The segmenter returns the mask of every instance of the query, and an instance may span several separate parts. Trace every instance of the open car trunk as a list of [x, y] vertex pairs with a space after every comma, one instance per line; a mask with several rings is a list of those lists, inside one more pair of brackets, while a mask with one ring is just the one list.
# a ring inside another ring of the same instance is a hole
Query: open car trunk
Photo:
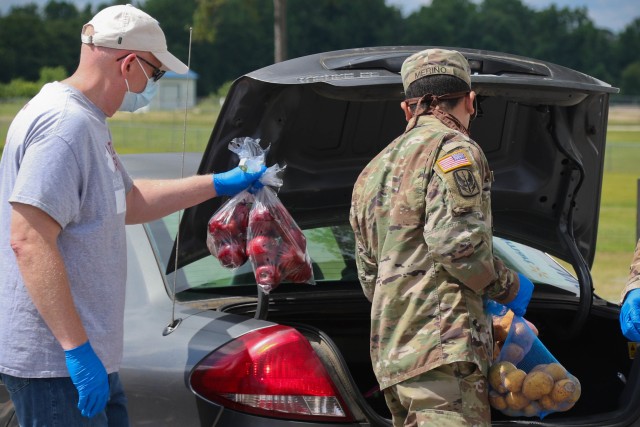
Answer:
[[[571, 411], [548, 415], [541, 423], [596, 425], [631, 417], [637, 406], [627, 404], [640, 396], [625, 340], [619, 332], [617, 307], [594, 296], [590, 270], [595, 253], [610, 94], [618, 90], [594, 78], [557, 65], [518, 56], [477, 50], [459, 49], [468, 59], [472, 70], [472, 87], [478, 96], [479, 115], [470, 127], [471, 136], [484, 150], [495, 178], [492, 188], [494, 235], [511, 243], [513, 253], [522, 253], [516, 244], [540, 250], [571, 266], [576, 276], [568, 280], [547, 281], [547, 271], [525, 270], [537, 287], [526, 317], [539, 328], [540, 338], [550, 351], [582, 384], [582, 397]], [[353, 184], [364, 166], [405, 129], [406, 122], [398, 104], [404, 99], [399, 71], [404, 58], [425, 47], [382, 47], [322, 53], [279, 63], [243, 76], [233, 83], [215, 126], [198, 173], [222, 172], [236, 166], [239, 159], [228, 150], [229, 141], [242, 136], [261, 140], [263, 148], [269, 147], [266, 164], [286, 164], [284, 184], [277, 195], [308, 237], [316, 229], [347, 226]], [[219, 283], [209, 289], [205, 306], [301, 327], [343, 385], [357, 389], [358, 405], [384, 426], [389, 415], [371, 368], [369, 353], [370, 305], [363, 295], [355, 271], [353, 246], [341, 248], [343, 258], [332, 274], [316, 274], [316, 286], [299, 285], [292, 291], [286, 283], [266, 297], [255, 300], [256, 284], [249, 269], [228, 280], [231, 286], [222, 289]], [[205, 242], [207, 221], [225, 200], [213, 199], [185, 211], [180, 227], [180, 244], [175, 246], [167, 271], [187, 265], [210, 255]], [[325, 272], [319, 257], [328, 251], [309, 252], [315, 267]], [[508, 423], [514, 420], [495, 411], [493, 420]]]
[[[617, 89], [590, 76], [553, 64], [513, 55], [459, 48], [468, 59], [472, 70], [472, 87], [478, 96], [478, 116], [470, 127], [471, 135], [483, 148], [495, 177], [492, 189], [492, 205], [495, 234], [544, 251], [570, 264], [579, 279], [580, 296], [578, 309], [565, 332], [570, 335], [579, 333], [586, 322], [591, 305], [593, 284], [589, 271], [595, 253], [609, 98]], [[398, 104], [404, 99], [399, 71], [404, 59], [422, 47], [383, 47], [329, 52], [278, 63], [239, 78], [232, 86], [212, 133], [198, 172], [202, 174], [227, 170], [237, 165], [239, 159], [227, 148], [232, 139], [246, 136], [261, 140], [264, 149], [268, 146], [267, 165], [286, 164], [284, 184], [277, 194], [302, 229], [324, 224], [347, 224], [353, 184], [363, 167], [390, 142], [404, 131], [406, 122]], [[186, 210], [181, 226], [178, 262], [174, 264], [175, 248], [167, 272], [210, 255], [204, 231], [211, 215], [225, 201], [219, 197]]]
[[[492, 419], [494, 424], [523, 422], [533, 423], [589, 426], [603, 423], [624, 425], [632, 414], [640, 410], [637, 404], [638, 388], [638, 368], [633, 369], [626, 340], [620, 335], [607, 332], [618, 328], [618, 311], [606, 302], [597, 298], [582, 332], [569, 339], [559, 332], [575, 318], [578, 302], [575, 297], [565, 297], [562, 304], [557, 303], [558, 295], [543, 295], [530, 305], [525, 317], [538, 327], [540, 340], [566, 369], [581, 381], [582, 395], [574, 407], [566, 412], [553, 413], [540, 420], [536, 418], [512, 418], [492, 409]], [[261, 315], [270, 321], [294, 326], [305, 334], [337, 380], [342, 386], [357, 390], [361, 398], [358, 403], [363, 410], [380, 418], [380, 425], [384, 425], [390, 417], [383, 395], [378, 388], [369, 357], [369, 319], [370, 304], [358, 290], [359, 285], [353, 282], [349, 292], [312, 292], [289, 294], [279, 297], [275, 294], [269, 298], [268, 312]], [[256, 315], [256, 305], [251, 303], [224, 306], [224, 311], [251, 316]]]

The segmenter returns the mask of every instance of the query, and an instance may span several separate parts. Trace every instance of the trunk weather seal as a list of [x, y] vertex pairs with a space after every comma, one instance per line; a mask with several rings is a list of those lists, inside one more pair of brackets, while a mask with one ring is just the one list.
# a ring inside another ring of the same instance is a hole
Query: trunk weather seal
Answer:
[[589, 269], [577, 246], [572, 227], [576, 196], [579, 191], [584, 179], [584, 169], [579, 158], [566, 148], [561, 141], [573, 141], [571, 133], [563, 120], [555, 120], [561, 113], [561, 108], [552, 106], [551, 113], [552, 128], [551, 133], [554, 142], [558, 148], [571, 162], [573, 171], [577, 171], [579, 175], [579, 180], [571, 192], [570, 187], [571, 179], [567, 179], [566, 191], [565, 195], [572, 194], [566, 209], [562, 208], [561, 215], [565, 213], [565, 221], [560, 221], [558, 229], [559, 236], [571, 253], [571, 263], [577, 275], [580, 289], [578, 308], [575, 316], [565, 333], [566, 337], [574, 337], [584, 328], [590, 312], [593, 296], [593, 284]]

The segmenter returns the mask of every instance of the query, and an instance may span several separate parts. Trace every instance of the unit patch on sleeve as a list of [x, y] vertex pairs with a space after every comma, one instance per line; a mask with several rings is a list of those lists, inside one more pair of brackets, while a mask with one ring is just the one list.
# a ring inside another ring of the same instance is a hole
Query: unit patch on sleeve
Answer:
[[466, 153], [462, 151], [456, 151], [444, 157], [443, 157], [437, 161], [438, 166], [442, 172], [448, 172], [459, 168], [464, 166], [468, 166], [472, 164]]
[[472, 173], [468, 168], [455, 170], [454, 174], [455, 182], [461, 196], [466, 197], [472, 197], [480, 193], [480, 189]]

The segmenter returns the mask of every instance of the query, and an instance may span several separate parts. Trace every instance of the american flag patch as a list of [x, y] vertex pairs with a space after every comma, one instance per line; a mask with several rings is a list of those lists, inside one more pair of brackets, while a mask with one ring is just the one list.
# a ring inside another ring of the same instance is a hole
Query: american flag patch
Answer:
[[437, 163], [440, 168], [443, 172], [448, 172], [455, 169], [472, 164], [466, 154], [462, 151], [456, 151], [438, 160]]

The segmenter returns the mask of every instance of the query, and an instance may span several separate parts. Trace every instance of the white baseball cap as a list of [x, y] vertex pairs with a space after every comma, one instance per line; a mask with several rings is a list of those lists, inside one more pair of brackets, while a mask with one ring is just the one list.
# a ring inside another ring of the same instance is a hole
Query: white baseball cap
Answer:
[[132, 5], [128, 4], [108, 7], [97, 13], [88, 23], [83, 26], [81, 37], [83, 43], [116, 49], [151, 52], [162, 64], [161, 69], [174, 71], [179, 74], [185, 74], [189, 67], [168, 51], [165, 36], [157, 20]]

